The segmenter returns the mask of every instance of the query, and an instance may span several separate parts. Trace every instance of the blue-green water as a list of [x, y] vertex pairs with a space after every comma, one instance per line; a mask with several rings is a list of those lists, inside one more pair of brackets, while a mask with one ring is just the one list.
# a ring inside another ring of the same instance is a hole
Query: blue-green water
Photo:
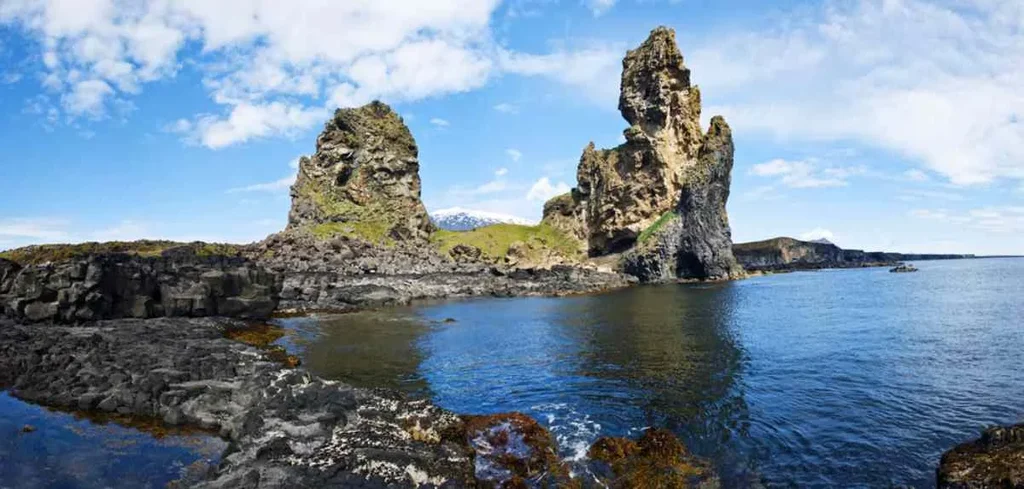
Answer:
[[307, 366], [319, 374], [369, 386], [387, 385], [430, 398], [457, 412], [484, 413], [517, 410], [536, 416], [559, 437], [565, 457], [579, 459], [597, 435], [630, 435], [647, 426], [669, 427], [681, 436], [694, 452], [714, 460], [729, 487], [887, 487], [893, 484], [932, 487], [938, 458], [945, 449], [977, 435], [986, 424], [1018, 422], [1024, 417], [1024, 259], [920, 262], [918, 274], [891, 274], [885, 269], [808, 272], [761, 277], [727, 284], [639, 287], [607, 294], [570, 298], [485, 299], [427, 305], [383, 312], [282, 321], [297, 332], [287, 342], [300, 352]]
[[[157, 438], [148, 433], [113, 423], [98, 423], [66, 413], [58, 412], [20, 401], [0, 391], [0, 489], [73, 488], [164, 488], [170, 481], [199, 476], [209, 466], [217, 463], [227, 443], [205, 434], [174, 434]], [[24, 432], [25, 425], [31, 426], [34, 431]]]

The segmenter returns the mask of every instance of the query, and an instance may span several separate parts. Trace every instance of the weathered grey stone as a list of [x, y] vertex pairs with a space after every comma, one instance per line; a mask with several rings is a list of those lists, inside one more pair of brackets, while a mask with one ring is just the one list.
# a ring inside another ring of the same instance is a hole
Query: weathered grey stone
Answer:
[[244, 259], [227, 257], [201, 257], [182, 255], [171, 257], [143, 257], [120, 254], [108, 254], [39, 265], [20, 266], [6, 261], [0, 262], [0, 315], [31, 322], [52, 321], [67, 323], [109, 318], [135, 317], [140, 318], [167, 316], [206, 316], [215, 315], [250, 318], [263, 318], [269, 316], [276, 306], [280, 282], [277, 276]]

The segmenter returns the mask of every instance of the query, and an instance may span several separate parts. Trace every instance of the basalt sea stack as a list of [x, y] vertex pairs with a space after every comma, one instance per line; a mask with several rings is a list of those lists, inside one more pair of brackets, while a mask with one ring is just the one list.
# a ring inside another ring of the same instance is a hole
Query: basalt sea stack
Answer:
[[619, 110], [630, 126], [624, 132], [626, 142], [616, 148], [599, 150], [591, 143], [584, 151], [578, 167], [578, 185], [570, 195], [557, 197], [545, 207], [545, 221], [584, 238], [591, 257], [623, 252], [623, 269], [647, 282], [686, 278], [711, 279], [731, 278], [743, 274], [731, 252], [731, 236], [725, 206], [728, 198], [733, 157], [733, 143], [730, 129], [722, 117], [714, 117], [706, 134], [700, 126], [701, 100], [699, 88], [690, 84], [690, 73], [677, 46], [673, 29], [658, 27], [639, 48], [628, 52], [623, 62]]
[[425, 239], [432, 230], [431, 221], [420, 199], [420, 187], [418, 149], [411, 133], [400, 117], [388, 106], [378, 101], [359, 108], [337, 110], [317, 140], [315, 155], [300, 159], [298, 176], [291, 192], [293, 201], [289, 217], [288, 229], [306, 228], [317, 234], [344, 234], [372, 241]]

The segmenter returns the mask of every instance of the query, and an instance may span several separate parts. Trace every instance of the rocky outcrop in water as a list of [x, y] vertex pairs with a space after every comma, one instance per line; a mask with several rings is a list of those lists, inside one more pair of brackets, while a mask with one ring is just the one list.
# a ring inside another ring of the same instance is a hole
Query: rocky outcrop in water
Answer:
[[143, 257], [125, 254], [107, 254], [83, 257], [56, 262], [21, 266], [6, 260], [0, 260], [0, 314], [25, 322], [52, 321], [66, 323], [103, 319], [127, 318], [224, 316], [246, 318], [266, 318], [276, 308], [281, 284], [277, 277], [243, 258], [183, 256]]
[[434, 228], [420, 198], [418, 149], [411, 133], [400, 117], [386, 104], [375, 102], [359, 108], [337, 110], [317, 139], [315, 155], [300, 159], [298, 176], [291, 190], [292, 202], [288, 225], [289, 230], [303, 229], [320, 236], [346, 235], [376, 243], [425, 239]]
[[782, 237], [763, 241], [747, 243], [738, 243], [733, 246], [733, 253], [742, 266], [749, 271], [778, 271], [835, 268], [853, 268], [883, 266], [893, 267], [903, 261], [938, 260], [972, 258], [974, 255], [934, 254], [906, 254], [883, 252], [868, 252], [852, 249], [843, 249], [829, 242], [802, 241], [791, 238]]
[[[213, 430], [230, 443], [219, 465], [200, 480], [181, 481], [184, 486], [205, 488], [432, 487], [579, 487], [592, 481], [575, 480], [567, 465], [558, 458], [554, 437], [534, 420], [518, 413], [463, 417], [437, 407], [425, 400], [410, 400], [390, 391], [353, 388], [343, 383], [318, 378], [301, 369], [287, 367], [262, 350], [226, 338], [246, 336], [248, 325], [237, 320], [206, 318], [161, 318], [145, 320], [129, 319], [96, 322], [74, 327], [49, 324], [23, 325], [0, 319], [0, 389], [7, 389], [18, 398], [60, 408], [130, 416], [130, 420]], [[618, 479], [657, 482], [714, 480], [705, 463], [690, 457], [673, 435], [661, 434], [656, 439], [645, 435], [628, 461], [611, 461], [617, 480], [594, 479], [598, 487], [639, 487], [619, 484]]]
[[[701, 101], [699, 88], [690, 84], [690, 73], [676, 44], [674, 31], [660, 26], [639, 48], [629, 52], [624, 58], [619, 109], [630, 126], [624, 133], [626, 142], [615, 149], [597, 150], [592, 143], [584, 151], [577, 171], [578, 187], [568, 196], [562, 196], [545, 207], [545, 220], [571, 232], [585, 235], [590, 255], [597, 256], [632, 250], [624, 263], [626, 270], [644, 281], [659, 281], [680, 278], [730, 278], [741, 272], [732, 257], [731, 238], [725, 206], [728, 198], [733, 157], [731, 130], [721, 117], [715, 117], [706, 135], [700, 127]], [[571, 216], [579, 216], [581, 223], [575, 226]]]
[[461, 418], [424, 401], [410, 401], [389, 392], [358, 389], [341, 383], [322, 380], [302, 370], [286, 368], [257, 349], [224, 338], [225, 328], [241, 326], [233, 320], [175, 318], [100, 322], [86, 327], [8, 325], [0, 329], [0, 388], [9, 388], [19, 398], [55, 406], [157, 418], [170, 425], [191, 425], [215, 430], [231, 443], [219, 467], [198, 487], [221, 488], [472, 486], [473, 460], [463, 438]]
[[986, 430], [980, 439], [959, 445], [943, 454], [937, 473], [937, 485], [939, 489], [1024, 488], [1024, 425], [1006, 427], [997, 427]]

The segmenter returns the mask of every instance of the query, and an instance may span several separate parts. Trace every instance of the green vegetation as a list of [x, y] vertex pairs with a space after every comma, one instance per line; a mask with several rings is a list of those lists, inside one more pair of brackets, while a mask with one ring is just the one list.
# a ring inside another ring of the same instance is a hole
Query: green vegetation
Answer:
[[326, 239], [338, 235], [360, 239], [371, 243], [390, 247], [395, 243], [390, 234], [391, 230], [399, 223], [401, 216], [407, 212], [395, 207], [400, 204], [393, 202], [371, 202], [365, 205], [359, 205], [347, 199], [334, 195], [334, 189], [319, 188], [320, 186], [307, 180], [298, 190], [299, 195], [312, 201], [322, 219], [330, 219], [334, 221], [311, 225], [309, 230], [317, 239]]
[[116, 241], [99, 243], [91, 242], [76, 244], [60, 244], [36, 245], [0, 252], [0, 257], [24, 265], [37, 264], [79, 258], [91, 255], [120, 253], [149, 257], [160, 256], [170, 249], [185, 250], [197, 256], [237, 256], [240, 252], [240, 246], [231, 244], [205, 243], [201, 242], [187, 243], [159, 240], [140, 240], [130, 242]]
[[674, 211], [668, 211], [652, 224], [642, 231], [638, 237], [637, 242], [640, 244], [644, 243], [657, 233], [663, 226], [677, 217]]
[[442, 252], [447, 253], [456, 246], [462, 244], [479, 248], [486, 257], [493, 259], [500, 259], [505, 257], [513, 243], [520, 242], [533, 246], [547, 248], [567, 258], [574, 259], [583, 259], [578, 241], [549, 225], [527, 226], [508, 224], [497, 224], [468, 231], [453, 231], [439, 230], [432, 235], [432, 240]]

